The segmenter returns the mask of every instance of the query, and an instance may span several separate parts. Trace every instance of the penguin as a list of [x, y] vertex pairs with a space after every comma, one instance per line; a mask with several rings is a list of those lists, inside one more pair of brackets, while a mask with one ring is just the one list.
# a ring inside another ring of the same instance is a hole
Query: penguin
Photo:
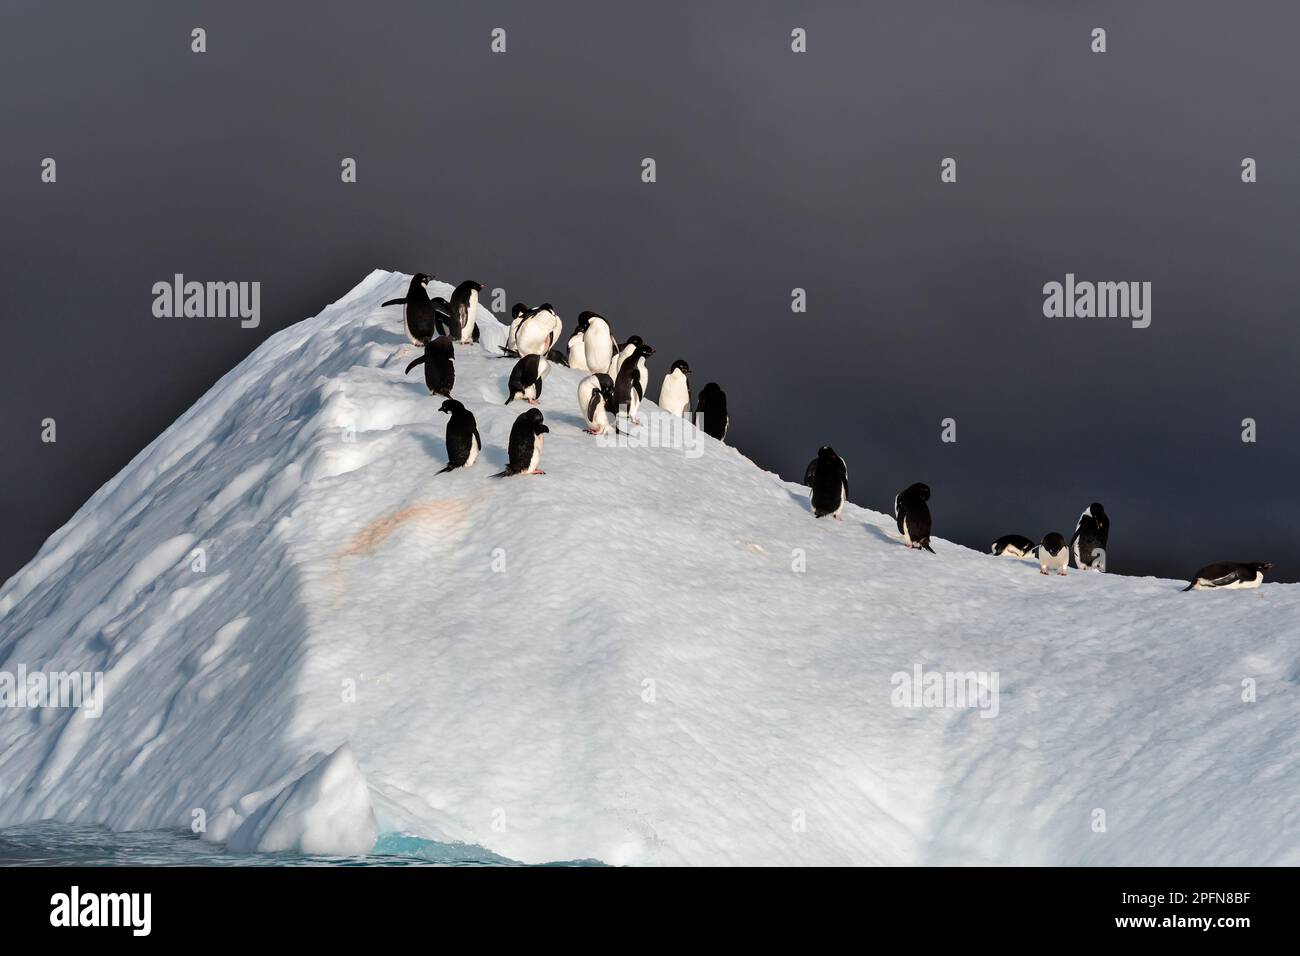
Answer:
[[523, 303], [515, 303], [511, 310], [512, 321], [508, 332], [506, 345], [501, 347], [502, 352], [510, 356], [518, 357], [517, 333], [519, 327], [529, 310]]
[[506, 469], [492, 477], [500, 478], [519, 474], [538, 475], [545, 474], [538, 468], [544, 444], [543, 435], [550, 431], [544, 423], [541, 409], [531, 408], [520, 415], [512, 426], [508, 449], [509, 459]]
[[450, 337], [444, 335], [430, 340], [425, 346], [425, 353], [410, 362], [403, 374], [408, 374], [416, 366], [425, 364], [425, 382], [431, 394], [440, 394], [450, 399], [455, 379], [454, 356], [454, 347]]
[[480, 453], [482, 446], [474, 415], [457, 400], [447, 398], [440, 407], [440, 411], [450, 415], [446, 432], [446, 444], [448, 459], [447, 465], [436, 473], [440, 474], [459, 468], [472, 466]]
[[612, 339], [613, 352], [608, 373], [617, 383], [618, 373], [624, 361], [631, 356], [637, 346], [643, 341], [639, 335], [633, 335], [625, 342], [620, 344], [616, 339]]
[[426, 287], [432, 277], [423, 273], [418, 273], [413, 276], [406, 295], [402, 297], [388, 300], [382, 303], [381, 308], [399, 304], [404, 306], [404, 328], [411, 345], [424, 345], [435, 336], [437, 329], [436, 307], [428, 295]]
[[515, 364], [511, 372], [508, 387], [509, 394], [505, 405], [517, 398], [523, 399], [530, 404], [537, 405], [542, 391], [543, 380], [549, 372], [549, 364], [544, 357], [536, 354], [528, 354], [520, 358]]
[[1036, 546], [1031, 540], [1022, 535], [1010, 534], [999, 538], [991, 545], [991, 554], [996, 555], [1003, 555], [1018, 558], [1029, 556]]
[[563, 367], [569, 367], [569, 362], [565, 353], [556, 348], [552, 348], [545, 356], [546, 360], [551, 364]]
[[559, 339], [562, 329], [562, 323], [550, 303], [545, 303], [535, 309], [529, 310], [522, 316], [515, 333], [515, 350], [521, 355], [534, 354], [545, 355]]
[[654, 349], [634, 336], [636, 343], [620, 365], [620, 370], [615, 380], [615, 402], [618, 409], [626, 407], [628, 419], [632, 424], [639, 425], [640, 421], [635, 417], [644, 396], [648, 374], [645, 363], [645, 358], [654, 353]]
[[578, 387], [578, 402], [587, 426], [586, 430], [588, 434], [601, 435], [619, 431], [616, 424], [611, 424], [610, 413], [614, 414], [616, 419], [615, 383], [606, 373], [594, 373], [582, 379]]
[[1106, 571], [1106, 549], [1108, 538], [1109, 520], [1100, 502], [1093, 502], [1082, 512], [1075, 530], [1070, 540], [1070, 549], [1074, 566], [1080, 569]]
[[708, 435], [720, 441], [724, 441], [729, 425], [729, 418], [725, 393], [716, 383], [710, 382], [703, 387], [697, 400], [694, 416], [695, 424]]
[[586, 360], [585, 351], [584, 335], [586, 330], [586, 322], [584, 317], [589, 314], [584, 312], [579, 317], [577, 326], [567, 342], [568, 365], [572, 368], [585, 371], [589, 371]]
[[686, 361], [680, 359], [674, 361], [668, 374], [664, 377], [659, 395], [658, 404], [663, 411], [681, 417], [687, 417], [691, 407], [691, 400], [689, 380], [690, 368]]
[[898, 529], [909, 549], [918, 549], [923, 548], [933, 554], [934, 552], [930, 544], [931, 526], [931, 516], [927, 503], [931, 491], [925, 483], [916, 483], [901, 491], [895, 498], [895, 512]]
[[1069, 551], [1064, 536], [1054, 531], [1044, 536], [1037, 548], [1041, 574], [1048, 575], [1050, 571], [1056, 571], [1059, 576], [1066, 576], [1066, 568], [1069, 562]]
[[805, 482], [811, 489], [811, 503], [815, 517], [819, 518], [829, 514], [836, 520], [841, 520], [840, 513], [847, 498], [847, 466], [843, 459], [835, 453], [832, 447], [828, 445], [819, 449], [817, 458], [810, 463], [805, 474]]
[[1197, 571], [1189, 584], [1183, 591], [1218, 589], [1251, 589], [1259, 587], [1263, 583], [1264, 572], [1272, 567], [1271, 562], [1261, 561], [1250, 562], [1221, 562], [1206, 566]]
[[479, 294], [485, 286], [475, 280], [465, 280], [456, 287], [452, 294], [449, 304], [449, 327], [453, 338], [458, 344], [467, 345], [473, 343]]
[[614, 353], [614, 345], [608, 321], [603, 317], [593, 312], [587, 311], [579, 315], [579, 322], [584, 328], [584, 355], [586, 368], [593, 372], [608, 373]]

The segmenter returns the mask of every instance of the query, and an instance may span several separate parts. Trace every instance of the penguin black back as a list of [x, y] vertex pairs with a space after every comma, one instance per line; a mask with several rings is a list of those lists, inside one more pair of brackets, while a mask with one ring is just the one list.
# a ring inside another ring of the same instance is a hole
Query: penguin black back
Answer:
[[1100, 502], [1093, 502], [1082, 513], [1070, 540], [1071, 558], [1076, 568], [1105, 570], [1105, 553], [1108, 541], [1109, 518]]
[[729, 424], [726, 395], [717, 383], [710, 382], [701, 389], [696, 405], [695, 416], [696, 424], [708, 435], [720, 441], [724, 440]]
[[405, 297], [384, 301], [381, 306], [387, 306], [400, 304], [404, 305], [404, 322], [407, 334], [413, 343], [424, 344], [434, 337], [437, 327], [437, 315], [436, 308], [427, 293], [426, 286], [432, 277], [423, 273], [417, 273], [412, 278]]
[[[508, 395], [505, 404], [509, 404], [517, 397], [532, 401], [540, 398], [545, 358], [536, 354], [522, 356], [513, 366], [508, 383]], [[531, 399], [527, 392], [532, 389]]]
[[817, 458], [808, 467], [805, 477], [812, 490], [811, 499], [814, 515], [819, 518], [829, 514], [837, 517], [847, 497], [847, 466], [843, 459], [835, 453], [831, 446], [822, 446], [819, 450]]
[[1028, 554], [1036, 546], [1032, 540], [1022, 535], [1012, 534], [1000, 537], [992, 544], [991, 551], [993, 555], [1002, 555], [1009, 552], [1012, 556], [1022, 557]]
[[431, 394], [440, 394], [449, 398], [455, 381], [454, 357], [454, 347], [451, 339], [444, 335], [427, 341], [423, 355], [416, 358], [405, 369], [406, 374], [419, 365], [424, 364], [425, 382]]
[[441, 404], [440, 411], [450, 416], [446, 433], [446, 442], [448, 462], [439, 474], [458, 468], [472, 465], [482, 447], [474, 415], [457, 400], [448, 398]]
[[619, 367], [617, 380], [615, 382], [615, 401], [616, 407], [633, 404], [634, 392], [637, 405], [644, 397], [646, 383], [642, 379], [641, 363], [643, 359], [654, 353], [654, 349], [645, 343], [636, 335], [628, 341], [634, 345], [634, 350]]
[[934, 553], [930, 544], [931, 528], [931, 517], [927, 502], [930, 496], [930, 490], [927, 484], [917, 482], [905, 489], [896, 496], [895, 511], [899, 533], [903, 535], [909, 548], [921, 548]]
[[493, 477], [503, 477], [526, 473], [541, 473], [537, 468], [540, 458], [543, 435], [550, 431], [544, 423], [542, 413], [539, 409], [531, 408], [520, 415], [512, 426], [509, 442], [507, 468]]

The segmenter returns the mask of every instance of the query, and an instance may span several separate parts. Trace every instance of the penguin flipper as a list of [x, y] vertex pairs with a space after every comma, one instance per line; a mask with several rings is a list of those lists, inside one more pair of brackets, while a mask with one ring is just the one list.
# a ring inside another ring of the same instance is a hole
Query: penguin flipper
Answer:
[[935, 555], [935, 553], [930, 544], [930, 539], [927, 537], [920, 543], [921, 547], [930, 553]]
[[413, 369], [422, 364], [426, 361], [426, 357], [422, 354], [411, 361], [406, 368], [404, 374], [408, 374]]
[[381, 303], [381, 308], [396, 305], [404, 305], [408, 302], [406, 297], [397, 298], [388, 300]]
[[448, 472], [460, 466], [455, 465], [448, 463], [445, 467], [441, 469], [434, 474], [440, 474]]
[[803, 485], [811, 487], [815, 479], [817, 467], [817, 461], [815, 458], [807, 467], [803, 480]]
[[1194, 580], [1186, 587], [1180, 590], [1183, 592], [1187, 592], [1193, 590], [1197, 581]]

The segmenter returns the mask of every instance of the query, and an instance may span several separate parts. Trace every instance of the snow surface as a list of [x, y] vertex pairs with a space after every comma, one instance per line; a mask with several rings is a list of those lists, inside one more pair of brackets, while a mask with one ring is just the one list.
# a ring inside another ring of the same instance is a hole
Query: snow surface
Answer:
[[[0, 592], [0, 669], [105, 671], [104, 715], [96, 720], [68, 710], [0, 710], [0, 826], [48, 819], [134, 829], [189, 825], [201, 809], [211, 838], [247, 848], [356, 853], [399, 836], [475, 844], [514, 860], [716, 864], [1300, 864], [1300, 586], [1267, 584], [1257, 591], [1181, 593], [1182, 582], [1085, 573], [1043, 578], [1032, 561], [991, 557], [935, 538], [936, 556], [903, 548], [889, 517], [850, 504], [841, 523], [811, 517], [806, 490], [761, 470], [735, 449], [700, 436], [698, 449], [603, 446], [582, 431], [575, 371], [556, 367], [545, 383], [545, 476], [495, 480], [520, 403], [502, 405], [512, 361], [492, 355], [506, 330], [481, 308], [482, 346], [457, 347], [457, 397], [476, 414], [486, 448], [474, 468], [442, 475], [446, 419], [418, 375], [406, 376], [401, 310], [378, 305], [405, 292], [408, 276], [377, 271], [320, 315], [271, 337], [95, 495]], [[895, 707], [892, 674], [924, 670], [990, 672], [998, 679], [997, 709]], [[943, 531], [943, 476], [921, 475], [933, 488], [936, 529]], [[648, 400], [639, 412], [646, 428], [667, 417]], [[650, 362], [653, 393], [673, 356]], [[808, 434], [808, 454], [833, 437]]]

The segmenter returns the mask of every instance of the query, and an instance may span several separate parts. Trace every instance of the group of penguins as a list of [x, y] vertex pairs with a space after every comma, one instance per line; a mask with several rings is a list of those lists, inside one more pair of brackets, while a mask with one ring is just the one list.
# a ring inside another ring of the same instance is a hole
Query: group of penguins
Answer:
[[[1019, 558], [1037, 556], [1041, 573], [1065, 575], [1067, 566], [1104, 572], [1109, 531], [1109, 519], [1101, 502], [1093, 502], [1082, 512], [1069, 541], [1059, 532], [1049, 532], [1036, 544], [1024, 535], [1012, 534], [999, 537], [991, 546], [991, 554]], [[847, 496], [848, 465], [830, 446], [823, 446], [805, 471], [804, 484], [811, 488], [811, 503], [814, 515], [819, 518], [829, 515], [838, 520]], [[925, 483], [915, 483], [895, 495], [894, 510], [898, 531], [909, 549], [924, 549], [934, 554], [930, 542], [932, 520], [928, 504], [930, 489]], [[1184, 591], [1196, 590], [1257, 588], [1263, 581], [1265, 571], [1271, 568], [1269, 561], [1219, 562], [1199, 568]]]
[[[620, 346], [604, 316], [588, 311], [581, 313], [563, 352], [558, 347], [563, 324], [549, 302], [531, 309], [520, 302], [514, 306], [504, 355], [518, 359], [510, 372], [506, 405], [519, 398], [535, 407], [552, 364], [591, 372], [579, 383], [578, 402], [590, 435], [618, 433], [617, 416], [621, 407], [633, 425], [648, 382], [646, 359], [656, 351], [635, 334]], [[439, 473], [473, 465], [482, 447], [474, 415], [450, 395], [455, 381], [454, 346], [478, 343], [480, 336], [476, 318], [481, 283], [469, 279], [457, 285], [449, 300], [427, 295], [431, 275], [416, 273], [404, 297], [387, 300], [381, 306], [403, 305], [408, 340], [425, 350], [406, 367], [406, 373], [423, 364], [428, 392], [445, 397], [440, 410], [450, 416], [446, 436], [448, 463]], [[1005, 535], [992, 544], [992, 554], [1021, 558], [1037, 555], [1041, 574], [1065, 575], [1067, 566], [1104, 572], [1110, 520], [1098, 501], [1085, 508], [1068, 543], [1060, 532], [1047, 533], [1037, 544], [1023, 535]], [[847, 496], [848, 465], [830, 446], [823, 446], [805, 471], [804, 483], [811, 488], [811, 506], [817, 519], [829, 515], [838, 520]], [[492, 477], [545, 474], [539, 468], [547, 428], [540, 408], [532, 407], [521, 414], [511, 428], [507, 468]], [[895, 495], [894, 510], [898, 531], [908, 548], [932, 552], [928, 485], [917, 482]], [[1198, 570], [1185, 590], [1258, 588], [1270, 562], [1218, 562]], [[699, 394], [692, 419], [707, 435], [724, 441], [729, 424], [725, 392], [712, 381]], [[683, 417], [691, 417], [690, 368], [684, 360], [676, 360], [662, 382], [658, 404], [662, 410]]]
[[[507, 405], [517, 399], [538, 406], [544, 380], [554, 364], [591, 372], [579, 383], [578, 402], [590, 435], [618, 433], [618, 409], [624, 409], [631, 424], [640, 425], [636, 415], [649, 383], [645, 359], [656, 351], [635, 334], [621, 345], [614, 339], [608, 321], [597, 313], [584, 311], [567, 343], [567, 354], [558, 348], [563, 322], [548, 302], [531, 309], [520, 302], [512, 307], [512, 320], [503, 355], [517, 359], [509, 375]], [[406, 375], [422, 364], [429, 393], [445, 397], [439, 410], [450, 415], [446, 437], [448, 464], [439, 473], [473, 465], [482, 447], [474, 415], [450, 395], [455, 382], [454, 346], [478, 343], [481, 334], [475, 319], [482, 284], [471, 279], [458, 284], [449, 300], [427, 295], [431, 275], [416, 273], [405, 296], [382, 302], [382, 307], [403, 305], [407, 338], [425, 351], [406, 366]], [[545, 436], [549, 431], [539, 407], [523, 411], [511, 428], [506, 469], [493, 477], [545, 474], [539, 467]], [[709, 436], [724, 441], [729, 425], [726, 394], [712, 381], [699, 392], [692, 419]], [[663, 380], [658, 405], [665, 411], [683, 417], [691, 417], [690, 366], [678, 359]]]

